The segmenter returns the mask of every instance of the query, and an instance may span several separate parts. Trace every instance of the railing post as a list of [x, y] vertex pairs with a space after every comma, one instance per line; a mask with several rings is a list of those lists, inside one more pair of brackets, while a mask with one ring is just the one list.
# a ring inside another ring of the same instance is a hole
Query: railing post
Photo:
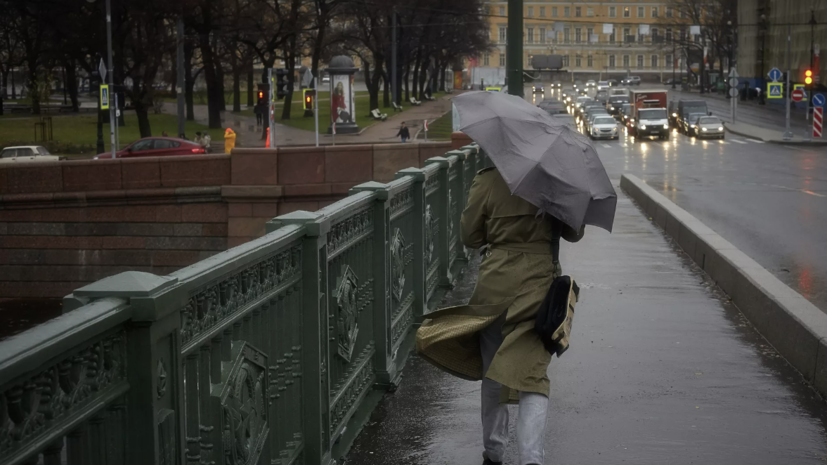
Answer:
[[426, 281], [425, 242], [425, 220], [426, 210], [425, 187], [426, 176], [423, 170], [416, 168], [407, 168], [397, 172], [396, 179], [408, 176], [414, 180], [412, 189], [414, 200], [414, 208], [412, 216], [414, 220], [413, 236], [412, 238], [414, 259], [413, 266], [414, 320], [414, 327], [418, 327], [421, 323], [427, 308]]
[[172, 277], [163, 277], [141, 272], [124, 272], [87, 285], [77, 290], [65, 299], [70, 302], [87, 302], [107, 297], [114, 297], [126, 299], [131, 307], [132, 317], [126, 333], [127, 377], [130, 387], [126, 397], [129, 431], [127, 456], [129, 464], [140, 465], [162, 463], [185, 463], [185, 441], [183, 375], [178, 358], [180, 322], [179, 311], [186, 303], [186, 296], [175, 287], [179, 279]]
[[361, 192], [375, 192], [374, 215], [373, 258], [373, 267], [374, 283], [373, 288], [374, 308], [373, 323], [375, 348], [374, 365], [377, 385], [389, 390], [395, 390], [399, 384], [401, 373], [395, 365], [391, 343], [392, 315], [391, 288], [390, 227], [390, 207], [391, 194], [386, 184], [371, 181], [356, 186], [349, 191], [351, 195]]
[[450, 264], [454, 270], [458, 268], [453, 266], [455, 261], [467, 261], [465, 249], [460, 240], [461, 215], [467, 201], [467, 191], [465, 183], [466, 175], [465, 170], [467, 162], [473, 163], [473, 160], [467, 160], [467, 152], [464, 150], [453, 150], [446, 153], [445, 157], [451, 160], [456, 157], [455, 161], [449, 170], [449, 183], [451, 191], [453, 194], [450, 198], [450, 203], [449, 207], [450, 217], [453, 224], [453, 235], [449, 235], [449, 250], [453, 247], [454, 252], [451, 256], [453, 257]]
[[452, 195], [448, 178], [448, 171], [450, 167], [450, 161], [444, 157], [433, 157], [425, 161], [425, 165], [435, 165], [439, 166], [438, 177], [439, 190], [437, 196], [436, 208], [435, 214], [439, 222], [437, 246], [437, 255], [440, 261], [439, 268], [439, 285], [449, 287], [453, 284], [453, 276], [451, 272], [449, 261], [449, 250], [450, 228], [452, 228], [452, 217], [450, 213], [450, 196]]
[[302, 363], [303, 393], [304, 433], [305, 442], [304, 465], [328, 465], [332, 464], [330, 436], [329, 391], [329, 366], [328, 353], [329, 325], [327, 301], [327, 257], [326, 236], [330, 229], [330, 221], [320, 213], [300, 211], [280, 216], [267, 223], [266, 229], [268, 233], [287, 225], [302, 225], [305, 229], [302, 256], [302, 347], [303, 359]]

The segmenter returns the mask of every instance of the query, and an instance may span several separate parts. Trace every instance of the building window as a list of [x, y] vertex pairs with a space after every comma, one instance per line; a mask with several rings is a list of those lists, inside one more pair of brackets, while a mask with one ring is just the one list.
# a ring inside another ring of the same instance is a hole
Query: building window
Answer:
[[638, 6], [637, 9], [637, 17], [640, 18], [644, 18], [645, 16], [645, 7], [641, 6]]
[[531, 44], [535, 43], [534, 42], [534, 28], [528, 28], [527, 31], [526, 39], [526, 43]]
[[666, 6], [665, 9], [665, 14], [666, 18], [672, 18], [673, 16], [673, 8], [670, 6]]
[[626, 18], [630, 18], [631, 16], [631, 7], [630, 7], [626, 6], [628, 7], [623, 7], [623, 17]]
[[653, 69], [657, 69], [659, 65], [658, 60], [659, 62], [659, 58], [658, 55], [651, 55], [651, 68]]
[[590, 7], [587, 7], [587, 17], [594, 17], [594, 8]]
[[592, 68], [593, 66], [593, 57], [592, 55], [588, 55], [587, 58], [587, 67]]
[[506, 14], [505, 7], [501, 6], [499, 8], [499, 16], [505, 16]]
[[575, 42], [577, 43], [581, 43], [581, 28], [575, 28]]
[[615, 43], [616, 41], [616, 30], [617, 29], [613, 28], [609, 38], [610, 43]]
[[570, 41], [570, 28], [564, 28], [564, 43], [569, 43]]
[[641, 31], [640, 27], [639, 26], [638, 29], [638, 37], [637, 39], [639, 43], [644, 43], [645, 39], [645, 35], [639, 31]]
[[527, 16], [529, 17], [533, 17], [534, 15], [534, 8], [532, 7], [528, 7], [527, 12]]
[[569, 56], [567, 55], [563, 55], [562, 58], [562, 62], [564, 67], [568, 67], [569, 65]]
[[654, 27], [650, 29], [653, 43], [658, 43], [662, 42], [662, 38], [659, 37], [659, 29], [656, 27]]
[[680, 8], [679, 11], [679, 16], [681, 19], [685, 19], [686, 17], [686, 10], [682, 8]]
[[564, 17], [570, 17], [570, 7], [564, 7]]
[[651, 14], [652, 12], [652, 18], [658, 18], [659, 16], [659, 7], [657, 6], [653, 6], [652, 9]]
[[540, 35], [539, 39], [540, 43], [545, 43], [546, 41], [546, 29], [544, 28], [540, 28], [539, 31], [539, 35]]
[[638, 69], [642, 69], [644, 66], [644, 56], [642, 55], [638, 55], [637, 58], [637, 67]]
[[499, 43], [506, 43], [507, 33], [507, 28], [505, 27], [499, 27], [499, 35], [498, 40], [499, 38]]
[[679, 37], [680, 35], [680, 41], [683, 42], [686, 40], [686, 32], [685, 28], [682, 28], [681, 27]]
[[615, 55], [609, 55], [609, 68], [613, 68], [612, 69], [616, 67], [616, 59]]
[[501, 67], [505, 67], [506, 65], [506, 57], [504, 52], [502, 52], [500, 53], [499, 66]]
[[546, 8], [544, 7], [540, 7], [539, 12], [540, 17], [545, 17], [546, 15]]
[[486, 67], [490, 66], [490, 54], [486, 53], [483, 57], [483, 66], [487, 66]]
[[582, 8], [580, 7], [575, 7], [575, 17], [582, 17]]
[[666, 53], [665, 58], [664, 66], [672, 66], [674, 69], [674, 64], [672, 54], [667, 54]]
[[609, 17], [614, 18], [616, 17], [616, 7], [614, 6], [610, 6], [609, 9]]
[[665, 33], [665, 37], [667, 42], [671, 42], [673, 38], [672, 28], [667, 28]]
[[623, 58], [623, 68], [625, 69], [629, 69], [630, 67], [630, 56], [628, 55], [624, 55]]
[[552, 17], [557, 17], [558, 15], [558, 8], [556, 7], [552, 7]]
[[576, 55], [575, 63], [575, 67], [579, 69], [582, 65], [581, 59], [581, 55], [577, 54], [579, 55]]
[[587, 31], [587, 41], [590, 43], [592, 43], [592, 37], [594, 33], [594, 29], [592, 28], [588, 28]]
[[624, 28], [623, 31], [623, 42], [631, 42], [633, 41], [633, 37], [631, 35], [631, 29], [629, 28]]

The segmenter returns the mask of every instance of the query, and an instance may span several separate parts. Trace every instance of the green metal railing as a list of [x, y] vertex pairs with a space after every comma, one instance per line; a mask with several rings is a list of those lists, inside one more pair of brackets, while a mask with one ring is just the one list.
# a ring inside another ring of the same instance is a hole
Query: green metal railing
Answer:
[[65, 315], [0, 343], [0, 464], [211, 464], [328, 465], [334, 463], [331, 452], [371, 389], [392, 390], [398, 385], [414, 328], [440, 300], [440, 290], [450, 286], [467, 255], [458, 237], [460, 215], [473, 177], [487, 162], [475, 145], [427, 161], [424, 169], [404, 169], [388, 184], [369, 182], [353, 188], [350, 196], [316, 212], [295, 212], [271, 220], [267, 235], [163, 277], [139, 272], [123, 273], [80, 288], [64, 300]]

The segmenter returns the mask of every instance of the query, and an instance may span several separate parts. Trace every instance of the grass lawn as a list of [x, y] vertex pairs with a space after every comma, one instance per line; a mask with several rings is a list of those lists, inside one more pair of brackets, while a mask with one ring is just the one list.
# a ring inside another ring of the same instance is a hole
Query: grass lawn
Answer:
[[[52, 123], [54, 142], [57, 151], [63, 148], [69, 153], [94, 151], [97, 138], [97, 131], [96, 127], [97, 117], [94, 113], [69, 116], [52, 117]], [[36, 117], [20, 117], [17, 114], [15, 118], [3, 118], [0, 127], [0, 148], [13, 144], [27, 144], [48, 145], [34, 141], [34, 123], [40, 119]], [[149, 114], [149, 120], [153, 135], [160, 135], [164, 131], [173, 136], [177, 134], [177, 116], [162, 114]], [[125, 119], [125, 126], [119, 128], [119, 140], [122, 147], [140, 138], [138, 127], [137, 117], [134, 112], [126, 112]], [[184, 124], [187, 136], [192, 136], [197, 131], [206, 131], [207, 126], [188, 121]], [[110, 150], [109, 124], [103, 124], [105, 149]], [[216, 134], [212, 137], [216, 138], [220, 135]]]
[[[436, 120], [430, 123], [429, 127], [428, 136], [429, 141], [450, 141], [453, 130], [452, 112], [449, 112]], [[420, 133], [418, 136], [424, 138], [424, 133]]]

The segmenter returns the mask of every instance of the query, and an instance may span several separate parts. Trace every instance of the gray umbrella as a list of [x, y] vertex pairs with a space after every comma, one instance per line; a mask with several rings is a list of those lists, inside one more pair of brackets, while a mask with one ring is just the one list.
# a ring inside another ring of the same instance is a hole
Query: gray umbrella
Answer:
[[544, 111], [518, 97], [496, 92], [468, 92], [452, 99], [459, 114], [460, 130], [477, 142], [497, 167], [513, 194], [522, 198], [577, 230], [585, 223], [611, 231], [617, 202], [616, 193], [595, 150], [587, 138], [569, 126], [552, 118]]

